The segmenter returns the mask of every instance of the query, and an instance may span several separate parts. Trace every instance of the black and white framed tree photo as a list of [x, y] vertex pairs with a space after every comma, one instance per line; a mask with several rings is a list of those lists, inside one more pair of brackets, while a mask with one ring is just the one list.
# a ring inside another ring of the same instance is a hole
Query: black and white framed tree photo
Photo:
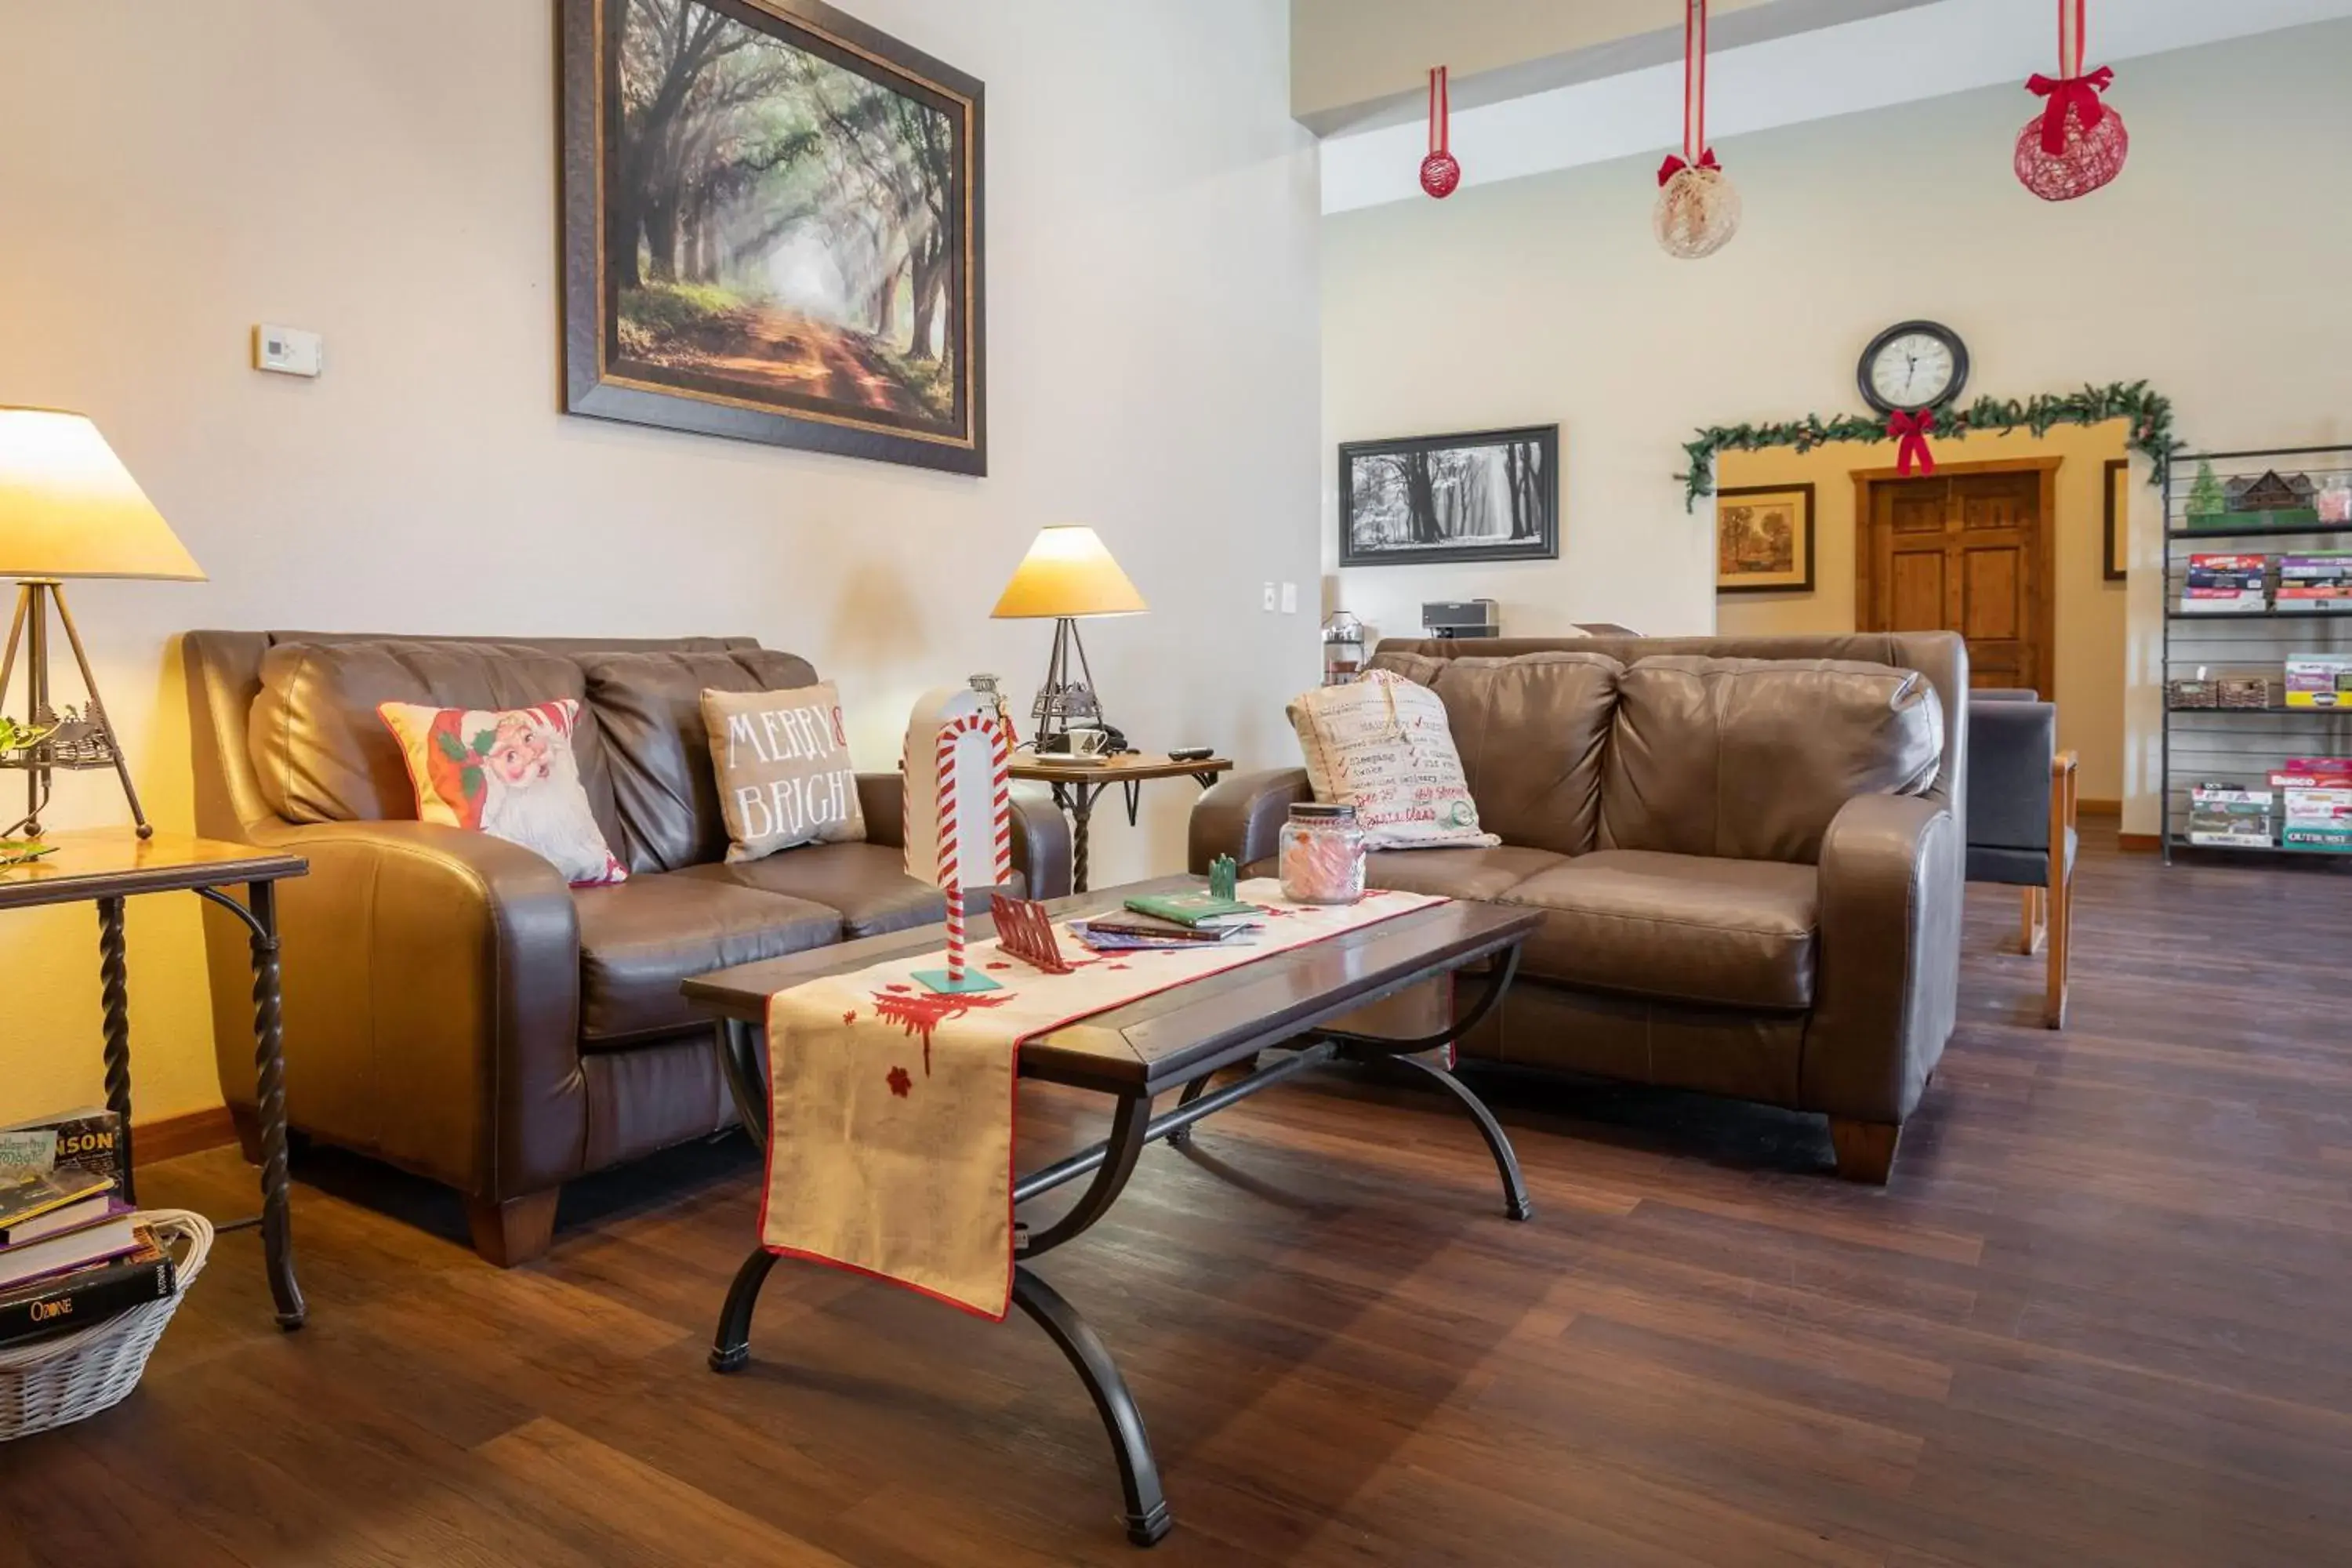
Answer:
[[1558, 559], [1559, 552], [1559, 426], [1552, 426], [1344, 444], [1339, 448], [1341, 566]]
[[562, 0], [566, 408], [579, 414], [973, 474], [986, 473], [982, 260], [982, 89], [980, 82], [817, 0]]

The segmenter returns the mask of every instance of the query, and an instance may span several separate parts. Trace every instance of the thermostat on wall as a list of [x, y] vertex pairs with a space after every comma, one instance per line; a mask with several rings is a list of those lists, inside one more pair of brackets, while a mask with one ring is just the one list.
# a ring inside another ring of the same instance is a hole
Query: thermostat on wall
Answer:
[[283, 326], [261, 324], [253, 328], [253, 364], [257, 370], [311, 378], [320, 375], [323, 370], [323, 340], [318, 333]]

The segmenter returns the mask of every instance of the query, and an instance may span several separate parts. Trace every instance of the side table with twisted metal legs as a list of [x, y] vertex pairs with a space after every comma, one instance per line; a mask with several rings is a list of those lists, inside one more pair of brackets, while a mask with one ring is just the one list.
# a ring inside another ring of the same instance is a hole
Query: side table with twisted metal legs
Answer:
[[[47, 836], [55, 849], [37, 860], [0, 868], [0, 910], [80, 901], [94, 902], [98, 913], [106, 1101], [121, 1123], [125, 1201], [136, 1203], [125, 907], [128, 898], [143, 893], [189, 891], [228, 912], [247, 929], [252, 952], [257, 1116], [261, 1139], [263, 1209], [259, 1221], [277, 1321], [285, 1330], [299, 1329], [308, 1314], [292, 1264], [281, 1009], [281, 974], [277, 919], [277, 882], [308, 871], [302, 856], [165, 834], [142, 838], [126, 829], [63, 832]], [[241, 884], [246, 891], [242, 902], [226, 890]]]

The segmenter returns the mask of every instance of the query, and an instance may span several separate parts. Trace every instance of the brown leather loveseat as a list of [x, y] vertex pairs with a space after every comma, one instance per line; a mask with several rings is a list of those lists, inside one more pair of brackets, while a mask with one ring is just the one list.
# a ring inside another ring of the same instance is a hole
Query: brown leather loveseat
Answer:
[[[1500, 847], [1385, 851], [1370, 857], [1374, 885], [1540, 907], [1549, 919], [1524, 949], [1520, 982], [1464, 1050], [1470, 1057], [1690, 1089], [1827, 1114], [1841, 1174], [1884, 1183], [1902, 1123], [1915, 1109], [1954, 1025], [1963, 886], [1967, 650], [1957, 635], [1921, 633], [1835, 637], [1383, 642], [1371, 662], [1439, 693], [1485, 829], [1503, 838]], [[1302, 769], [1231, 777], [1204, 795], [1192, 816], [1191, 858], [1197, 871], [1220, 852], [1265, 862], [1290, 803], [1307, 797]]]
[[[501, 1266], [522, 1261], [547, 1247], [562, 1182], [729, 1127], [735, 1120], [707, 1024], [688, 1010], [679, 984], [707, 971], [942, 919], [940, 895], [903, 874], [899, 775], [858, 776], [868, 841], [803, 847], [731, 867], [698, 698], [704, 689], [754, 691], [806, 686], [817, 679], [808, 662], [738, 637], [631, 641], [417, 638], [281, 632], [193, 632], [184, 643], [194, 740], [196, 826], [207, 837], [299, 850], [311, 869], [281, 891], [288, 1107], [293, 1128], [447, 1184], [466, 1197], [478, 1250]], [[538, 854], [483, 834], [417, 822], [405, 763], [375, 708], [386, 700], [500, 709], [568, 698], [583, 704], [576, 741], [583, 780], [607, 842], [632, 873], [624, 884], [575, 890]], [[247, 943], [236, 928], [206, 917], [220, 1082], [251, 1151], [254, 1140]], [[1062, 817], [1049, 806], [1019, 802], [1015, 813], [1014, 866], [1043, 897], [1068, 891], [1068, 846]]]

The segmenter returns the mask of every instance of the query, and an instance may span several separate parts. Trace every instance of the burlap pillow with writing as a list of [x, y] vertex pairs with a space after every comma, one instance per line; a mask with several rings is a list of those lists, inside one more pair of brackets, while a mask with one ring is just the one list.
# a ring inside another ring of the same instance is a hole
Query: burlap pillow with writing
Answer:
[[731, 864], [758, 859], [785, 848], [813, 843], [863, 841], [866, 837], [836, 688], [829, 681], [804, 688], [751, 693], [705, 689], [701, 700], [723, 814], [731, 841], [725, 858]]

